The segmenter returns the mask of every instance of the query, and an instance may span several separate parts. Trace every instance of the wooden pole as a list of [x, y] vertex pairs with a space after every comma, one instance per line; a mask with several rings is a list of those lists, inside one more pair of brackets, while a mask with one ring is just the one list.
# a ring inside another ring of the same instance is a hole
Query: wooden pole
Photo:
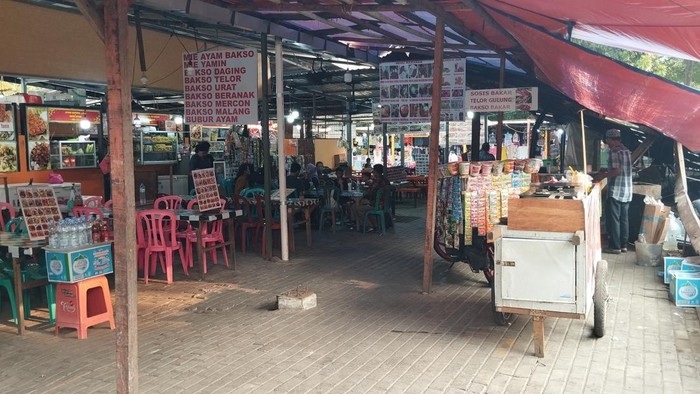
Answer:
[[[269, 109], [268, 100], [269, 92], [268, 86], [269, 82], [267, 34], [262, 32], [260, 38], [261, 39], [262, 75], [262, 120], [263, 160], [264, 193], [265, 207], [264, 211], [265, 219], [265, 225], [264, 230], [267, 241], [266, 248], [263, 252], [264, 258], [268, 260], [272, 259], [272, 247], [273, 243], [272, 236], [272, 232], [271, 189], [271, 160], [269, 130]], [[285, 198], [281, 194], [279, 198]], [[284, 215], [284, 211], [281, 211], [281, 215]]]
[[[495, 157], [498, 160], [503, 160], [502, 156], [503, 136], [503, 121], [504, 117], [502, 111], [498, 111], [498, 121], [496, 133], [496, 149], [497, 149]], [[505, 54], [501, 54], [500, 58], [499, 79], [499, 87], [502, 88], [504, 87], [505, 73]], [[487, 137], [488, 140], [488, 134]]]
[[429, 140], [429, 167], [425, 235], [423, 283], [422, 289], [424, 294], [430, 293], [432, 281], [434, 232], [437, 194], [436, 195], [439, 153], [438, 151], [441, 113], [441, 88], [443, 61], [443, 48], [444, 22], [442, 17], [438, 16], [436, 20], [435, 37], [435, 48], [434, 69], [432, 89], [431, 132]]
[[111, 162], [111, 172], [114, 230], [114, 258], [116, 299], [114, 308], [116, 317], [116, 345], [117, 393], [136, 393], [138, 388], [137, 296], [137, 285], [135, 221], [134, 209], [135, 199], [131, 109], [133, 70], [129, 63], [130, 55], [127, 33], [129, 29], [128, 14], [129, 2], [125, 0], [105, 0], [104, 5], [104, 28], [107, 80], [107, 109]]
[[[480, 148], [481, 120], [482, 116], [481, 113], [475, 112], [471, 124], [471, 153], [471, 161], [478, 161], [478, 156]], [[485, 114], [484, 116], [484, 121], [487, 121]], [[488, 137], [488, 135], [485, 136]]]

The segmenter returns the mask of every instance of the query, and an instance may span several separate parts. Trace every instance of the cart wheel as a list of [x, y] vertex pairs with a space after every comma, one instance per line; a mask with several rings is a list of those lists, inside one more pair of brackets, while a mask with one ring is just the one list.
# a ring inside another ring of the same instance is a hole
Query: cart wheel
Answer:
[[490, 287], [493, 288], [494, 282], [494, 255], [493, 246], [490, 246], [487, 250], [488, 261], [488, 265], [483, 271], [485, 277]]
[[494, 280], [494, 272], [493, 267], [489, 267], [485, 269], [484, 268], [483, 272], [488, 284], [491, 288], [493, 288]]
[[606, 313], [608, 297], [606, 278], [607, 277], [608, 265], [606, 260], [601, 260], [596, 264], [595, 281], [595, 287], [593, 296], [594, 316], [594, 333], [596, 337], [600, 338], [605, 335]]
[[502, 326], [510, 326], [515, 317], [515, 314], [507, 313], [500, 312], [496, 311], [495, 300], [495, 289], [492, 285], [491, 290], [491, 301], [492, 313], [494, 321], [497, 325]]

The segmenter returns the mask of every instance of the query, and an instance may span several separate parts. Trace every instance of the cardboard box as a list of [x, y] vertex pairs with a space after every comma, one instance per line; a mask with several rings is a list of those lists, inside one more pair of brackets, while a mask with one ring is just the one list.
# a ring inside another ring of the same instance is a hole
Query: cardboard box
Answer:
[[700, 272], [681, 271], [673, 270], [671, 274], [670, 291], [670, 296], [676, 306], [681, 306], [700, 307]]
[[667, 223], [668, 213], [670, 212], [670, 208], [665, 206], [653, 204], [645, 204], [640, 231], [639, 234], [644, 236], [647, 243], [658, 243], [663, 242], [666, 232], [668, 228]]
[[74, 283], [92, 277], [108, 274], [113, 272], [113, 262], [111, 250], [111, 243], [99, 243], [101, 244], [86, 245], [81, 247], [68, 249], [51, 249], [45, 248], [46, 258], [47, 274], [49, 282], [55, 282]]
[[683, 257], [664, 257], [664, 268], [663, 272], [664, 272], [663, 278], [664, 284], [670, 284], [670, 278], [671, 280], [670, 271], [673, 270], [681, 270], [681, 264], [683, 260]]

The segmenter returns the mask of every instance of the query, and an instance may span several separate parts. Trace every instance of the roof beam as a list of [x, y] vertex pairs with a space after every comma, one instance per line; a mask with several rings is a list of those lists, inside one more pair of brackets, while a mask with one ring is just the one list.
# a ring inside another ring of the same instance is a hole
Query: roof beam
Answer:
[[341, 24], [321, 17], [312, 12], [301, 12], [300, 14], [319, 22], [346, 32], [363, 36], [375, 38], [381, 38], [375, 34], [371, 34], [362, 30], [358, 30], [352, 27]]
[[76, 5], [87, 21], [88, 23], [97, 34], [101, 41], [104, 43], [105, 39], [104, 30], [104, 21], [103, 14], [102, 10], [97, 7], [92, 0], [74, 0], [75, 5]]
[[362, 4], [330, 5], [308, 4], [294, 3], [296, 4], [277, 4], [270, 2], [263, 4], [256, 2], [250, 2], [235, 4], [226, 3], [219, 0], [202, 0], [208, 3], [224, 7], [231, 11], [238, 12], [259, 12], [263, 10], [271, 12], [329, 12], [333, 13], [368, 12], [399, 12], [426, 11], [426, 9], [417, 9], [410, 5], [388, 4]]

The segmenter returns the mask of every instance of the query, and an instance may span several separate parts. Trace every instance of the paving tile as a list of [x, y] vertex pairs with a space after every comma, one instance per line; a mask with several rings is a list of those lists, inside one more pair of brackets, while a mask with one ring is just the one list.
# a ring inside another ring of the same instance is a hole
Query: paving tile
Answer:
[[[490, 293], [481, 274], [472, 273], [466, 264], [449, 265], [435, 256], [432, 293], [421, 295], [424, 209], [400, 204], [399, 214], [414, 220], [398, 222], [386, 235], [352, 233], [347, 231], [315, 233], [311, 249], [299, 242], [293, 261], [268, 263], [255, 253], [237, 254], [238, 271], [213, 266], [205, 281], [177, 274], [175, 284], [139, 284], [139, 347], [140, 393], [339, 393], [356, 392], [457, 393], [514, 392], [537, 393], [698, 392], [700, 363], [700, 322], [696, 308], [675, 308], [665, 297], [666, 287], [657, 280], [654, 267], [636, 266], [633, 253], [608, 257], [610, 265], [608, 323], [607, 336], [597, 339], [591, 336], [592, 316], [584, 321], [549, 318], [545, 320], [546, 357], [534, 358], [531, 320], [520, 315], [509, 328], [496, 326], [491, 322]], [[33, 312], [27, 337], [19, 338], [8, 321], [8, 307], [3, 307], [0, 316], [0, 379], [14, 393], [115, 392], [115, 332], [102, 328], [90, 329], [87, 340], [76, 340], [74, 330], [63, 330], [60, 338], [54, 337], [52, 328], [45, 323], [46, 310]], [[318, 296], [318, 307], [307, 311], [271, 311], [276, 295], [301, 286], [311, 288]]]

